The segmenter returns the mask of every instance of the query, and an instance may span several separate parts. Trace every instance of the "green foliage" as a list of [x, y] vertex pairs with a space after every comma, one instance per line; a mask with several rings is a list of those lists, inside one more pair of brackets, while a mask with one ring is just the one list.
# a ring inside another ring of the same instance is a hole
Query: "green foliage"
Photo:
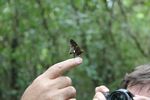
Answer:
[[51, 65], [66, 59], [71, 58], [69, 54], [69, 39], [73, 38], [79, 43], [84, 50], [83, 58], [84, 60], [83, 64], [67, 73], [65, 73], [73, 79], [73, 83], [77, 90], [77, 100], [91, 100], [94, 94], [94, 90], [96, 86], [104, 84], [108, 86], [112, 90], [118, 88], [122, 79], [126, 72], [131, 71], [135, 66], [149, 62], [150, 46], [150, 33], [149, 35], [150, 30], [149, 25], [150, 20], [149, 13], [150, 15], [149, 9], [150, 1], [146, 0], [134, 0], [136, 1], [128, 0], [25, 0], [0, 0], [0, 64], [0, 100], [19, 100], [22, 94], [25, 89], [38, 75], [42, 73]]

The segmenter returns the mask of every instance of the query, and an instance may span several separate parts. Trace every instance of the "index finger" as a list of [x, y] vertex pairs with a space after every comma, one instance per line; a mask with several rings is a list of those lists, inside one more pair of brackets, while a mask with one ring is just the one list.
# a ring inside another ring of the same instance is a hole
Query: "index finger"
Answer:
[[47, 76], [52, 79], [57, 77], [61, 75], [66, 71], [67, 71], [76, 66], [82, 63], [82, 58], [78, 57], [76, 58], [69, 59], [59, 63], [55, 64], [48, 69], [44, 74]]

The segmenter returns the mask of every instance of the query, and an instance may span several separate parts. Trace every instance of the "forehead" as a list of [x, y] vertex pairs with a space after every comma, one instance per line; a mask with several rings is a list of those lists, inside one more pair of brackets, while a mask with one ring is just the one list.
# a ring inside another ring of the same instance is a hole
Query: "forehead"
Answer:
[[140, 85], [130, 86], [126, 88], [133, 94], [136, 95], [138, 95], [150, 97], [150, 85], [148, 84], [146, 85]]

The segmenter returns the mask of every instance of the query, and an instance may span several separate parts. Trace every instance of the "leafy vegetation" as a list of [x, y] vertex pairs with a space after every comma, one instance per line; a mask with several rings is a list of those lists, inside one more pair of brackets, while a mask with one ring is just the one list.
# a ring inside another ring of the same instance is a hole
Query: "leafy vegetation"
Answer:
[[45, 71], [51, 65], [64, 60], [72, 57], [69, 54], [69, 39], [75, 39], [80, 45], [84, 50], [83, 58], [84, 60], [83, 64], [67, 73], [65, 73], [73, 79], [73, 83], [77, 90], [77, 100], [91, 100], [94, 94], [94, 88], [99, 85], [105, 84], [112, 90], [118, 88], [123, 77], [126, 73], [132, 70], [135, 66], [146, 63], [149, 63], [150, 47], [150, 33], [149, 35], [150, 30], [149, 25], [150, 27], [150, 14], [149, 10], [150, 2], [149, 0], [0, 0], [0, 64], [0, 100], [19, 100], [22, 94], [25, 89], [37, 76]]

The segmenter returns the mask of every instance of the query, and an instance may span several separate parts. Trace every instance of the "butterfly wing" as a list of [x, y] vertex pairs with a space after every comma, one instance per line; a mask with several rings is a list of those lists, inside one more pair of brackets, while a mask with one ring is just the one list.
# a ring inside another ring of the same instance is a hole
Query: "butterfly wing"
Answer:
[[78, 45], [73, 39], [70, 39], [70, 46], [71, 46], [70, 50], [70, 54], [73, 54], [75, 56], [73, 57], [80, 56], [83, 52]]

